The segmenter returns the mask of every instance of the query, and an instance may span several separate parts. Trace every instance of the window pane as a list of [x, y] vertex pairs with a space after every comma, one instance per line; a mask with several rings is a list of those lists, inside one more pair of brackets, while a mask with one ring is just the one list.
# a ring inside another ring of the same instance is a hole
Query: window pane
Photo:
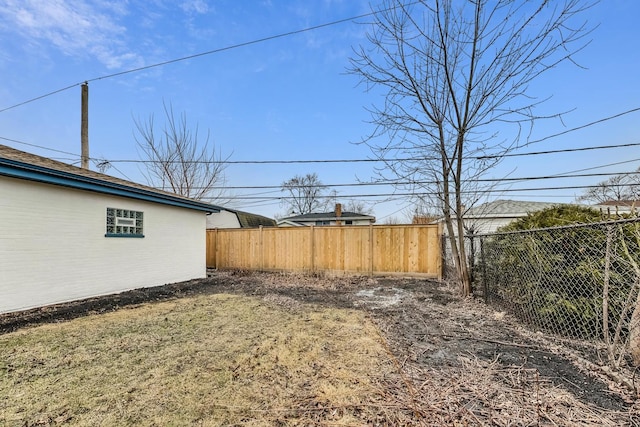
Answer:
[[106, 234], [136, 235], [143, 236], [143, 212], [125, 209], [107, 208], [106, 211], [107, 215], [106, 220]]

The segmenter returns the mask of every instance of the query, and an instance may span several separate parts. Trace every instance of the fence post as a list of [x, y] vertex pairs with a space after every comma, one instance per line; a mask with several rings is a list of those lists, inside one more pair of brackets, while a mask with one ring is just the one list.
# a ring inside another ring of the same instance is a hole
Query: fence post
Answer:
[[438, 249], [440, 253], [439, 260], [439, 264], [437, 268], [438, 274], [438, 280], [443, 280], [445, 277], [445, 256], [444, 235], [443, 230], [444, 230], [442, 222], [438, 222], [437, 227], [437, 243]]
[[602, 302], [602, 326], [603, 338], [608, 350], [608, 359], [610, 366], [615, 359], [615, 343], [612, 345], [609, 332], [609, 286], [610, 278], [611, 256], [611, 249], [613, 237], [613, 226], [607, 223], [606, 231], [605, 261], [603, 279]]
[[488, 303], [489, 299], [489, 284], [487, 279], [486, 268], [486, 263], [484, 245], [484, 238], [480, 236], [480, 259], [482, 275], [482, 283], [483, 287], [484, 299], [485, 303]]
[[370, 222], [369, 227], [369, 272], [370, 276], [373, 276], [374, 272], [374, 249], [373, 230], [373, 226]]
[[310, 241], [310, 247], [311, 245], [310, 254], [310, 258], [311, 256], [310, 263], [311, 271], [314, 272], [316, 268], [315, 263], [316, 265], [315, 260], [316, 255], [315, 252], [316, 248], [315, 241], [315, 226], [311, 224], [310, 229], [310, 234], [311, 232]]
[[468, 260], [469, 277], [471, 284], [472, 293], [475, 286], [475, 248], [474, 233], [473, 229], [469, 231], [468, 237], [470, 241], [470, 245], [469, 249]]
[[263, 233], [263, 225], [259, 225], [259, 241], [260, 261], [260, 270], [263, 271], [265, 270], [264, 265], [264, 254]]
[[215, 228], [215, 246], [214, 253], [215, 259], [214, 266], [216, 271], [218, 270], [219, 266], [219, 248], [220, 244], [219, 241], [218, 228]]

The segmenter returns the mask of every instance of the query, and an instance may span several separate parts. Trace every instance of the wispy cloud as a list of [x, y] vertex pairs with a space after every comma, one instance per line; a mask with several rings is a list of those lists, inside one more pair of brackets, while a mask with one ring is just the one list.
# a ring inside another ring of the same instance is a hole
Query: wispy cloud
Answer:
[[185, 0], [182, 4], [182, 8], [185, 12], [189, 13], [206, 14], [209, 10], [208, 4], [203, 0]]
[[5, 28], [11, 28], [12, 32], [25, 38], [31, 44], [45, 45], [50, 44], [66, 55], [77, 57], [93, 56], [110, 69], [117, 69], [125, 66], [140, 65], [142, 60], [135, 52], [129, 49], [124, 41], [126, 36], [126, 28], [118, 22], [127, 13], [126, 1], [94, 2], [83, 0], [0, 0], [0, 21], [4, 21]]

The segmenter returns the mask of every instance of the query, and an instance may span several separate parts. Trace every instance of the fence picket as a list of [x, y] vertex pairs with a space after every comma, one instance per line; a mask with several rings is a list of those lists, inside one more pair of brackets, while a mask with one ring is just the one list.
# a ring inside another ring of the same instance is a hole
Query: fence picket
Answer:
[[441, 278], [441, 258], [439, 243], [439, 225], [372, 225], [368, 226], [338, 226], [243, 229], [207, 229], [207, 267], [221, 269], [236, 269], [305, 272], [311, 271], [362, 274], [385, 274], [392, 273]]

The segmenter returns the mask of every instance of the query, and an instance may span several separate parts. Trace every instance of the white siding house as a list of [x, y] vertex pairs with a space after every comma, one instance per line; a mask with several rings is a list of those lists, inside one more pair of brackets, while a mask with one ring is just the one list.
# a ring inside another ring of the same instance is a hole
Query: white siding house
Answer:
[[496, 232], [499, 228], [509, 224], [516, 220], [527, 216], [528, 214], [560, 205], [556, 203], [508, 200], [496, 200], [476, 206], [468, 210], [464, 215], [464, 225], [466, 230], [475, 234], [487, 234]]
[[283, 218], [276, 223], [280, 227], [316, 226], [356, 225], [369, 225], [375, 223], [375, 217], [370, 215], [363, 214], [352, 212], [343, 212], [341, 204], [336, 204], [334, 212], [316, 213], [310, 213]]
[[239, 220], [235, 212], [225, 209], [215, 214], [209, 215], [206, 220], [206, 225], [207, 229], [220, 228], [241, 228]]
[[206, 277], [205, 248], [206, 213], [218, 211], [218, 207], [152, 189], [147, 187], [16, 150], [0, 145], [0, 313], [20, 310], [145, 287]]

